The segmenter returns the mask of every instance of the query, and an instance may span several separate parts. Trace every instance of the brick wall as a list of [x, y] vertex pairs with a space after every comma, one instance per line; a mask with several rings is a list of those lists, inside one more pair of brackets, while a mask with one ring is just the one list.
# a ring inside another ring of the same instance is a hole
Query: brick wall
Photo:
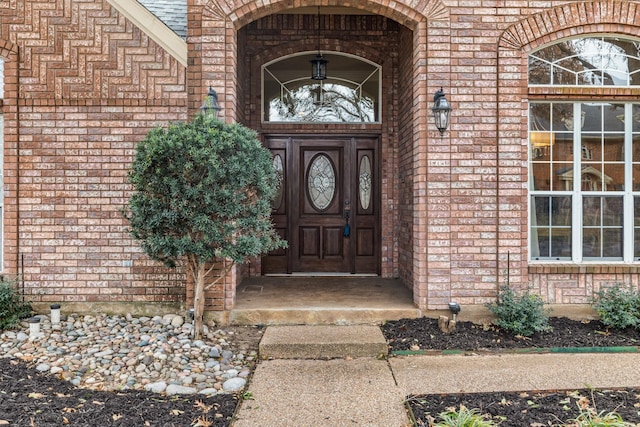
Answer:
[[413, 90], [412, 68], [411, 64], [413, 57], [412, 51], [413, 39], [412, 32], [406, 28], [402, 28], [400, 35], [400, 44], [399, 61], [400, 76], [397, 90], [399, 118], [397, 129], [399, 139], [402, 143], [398, 152], [398, 169], [397, 184], [399, 188], [398, 200], [395, 205], [396, 215], [398, 219], [397, 233], [394, 239], [394, 244], [398, 247], [397, 254], [399, 263], [399, 276], [403, 282], [409, 284], [413, 284], [413, 193], [413, 183], [414, 175], [412, 166], [413, 160], [413, 128], [412, 124], [414, 119], [412, 106], [413, 100], [411, 94]]
[[186, 69], [104, 2], [47, 2], [23, 0], [0, 6], [0, 38], [5, 60], [6, 87], [3, 111], [5, 118], [5, 207], [4, 230], [5, 246], [4, 273], [21, 275], [28, 299], [34, 302], [179, 302], [185, 299], [185, 275], [148, 260], [128, 234], [120, 211], [128, 199], [127, 170], [132, 160], [136, 144], [154, 127], [187, 117], [185, 81]]
[[[126, 199], [125, 165], [130, 161], [135, 143], [153, 126], [194, 114], [210, 84], [222, 95], [223, 119], [238, 120], [264, 132], [271, 130], [259, 123], [259, 64], [288, 53], [315, 49], [313, 31], [307, 30], [311, 15], [280, 15], [286, 8], [319, 4], [308, 0], [262, 2], [189, 0], [189, 62], [186, 70], [103, 1], [74, 2], [0, 1], [0, 54], [7, 60], [3, 109], [5, 124], [5, 271], [23, 274], [30, 294], [41, 300], [116, 301], [177, 301], [183, 299], [182, 277], [146, 260], [126, 234], [118, 209]], [[482, 304], [493, 299], [507, 272], [513, 284], [532, 285], [551, 303], [586, 303], [595, 289], [614, 280], [638, 286], [639, 270], [634, 266], [614, 267], [536, 266], [527, 262], [527, 100], [544, 98], [543, 91], [527, 88], [527, 53], [562, 37], [588, 33], [619, 33], [637, 37], [640, 20], [638, 3], [617, 1], [567, 3], [563, 1], [506, 3], [494, 0], [413, 2], [381, 0], [325, 0], [322, 6], [343, 6], [366, 9], [375, 15], [325, 17], [328, 49], [353, 53], [383, 64], [385, 120], [378, 128], [382, 140], [383, 276], [399, 276], [414, 289], [414, 301], [422, 308], [441, 308], [452, 298], [463, 304]], [[434, 128], [430, 110], [434, 92], [442, 86], [454, 108], [450, 128], [442, 138]], [[226, 292], [212, 291], [209, 308], [232, 307], [236, 271], [228, 276]], [[567, 98], [590, 95], [579, 89], [567, 94]], [[629, 90], [625, 99], [638, 99], [639, 90]], [[344, 132], [345, 127], [329, 125], [327, 131]]]

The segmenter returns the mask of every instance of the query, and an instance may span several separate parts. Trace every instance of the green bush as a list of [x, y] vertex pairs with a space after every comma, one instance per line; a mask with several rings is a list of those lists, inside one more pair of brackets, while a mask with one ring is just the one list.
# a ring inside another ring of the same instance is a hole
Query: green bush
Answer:
[[617, 329], [624, 329], [629, 327], [640, 328], [640, 292], [627, 288], [622, 287], [619, 283], [597, 292], [594, 301], [594, 307], [604, 325]]
[[29, 304], [22, 301], [16, 289], [14, 282], [2, 278], [0, 281], [0, 330], [8, 329], [16, 326], [20, 319], [30, 316], [32, 309]]
[[490, 420], [486, 420], [484, 416], [476, 409], [468, 409], [461, 404], [459, 410], [453, 410], [441, 413], [438, 417], [443, 420], [432, 425], [435, 427], [490, 427], [498, 425]]
[[545, 310], [543, 300], [539, 295], [531, 294], [528, 290], [518, 294], [507, 283], [499, 288], [497, 303], [487, 304], [487, 308], [498, 318], [494, 323], [501, 328], [518, 335], [525, 336], [530, 336], [537, 332], [549, 331], [550, 327], [548, 323], [548, 310]]

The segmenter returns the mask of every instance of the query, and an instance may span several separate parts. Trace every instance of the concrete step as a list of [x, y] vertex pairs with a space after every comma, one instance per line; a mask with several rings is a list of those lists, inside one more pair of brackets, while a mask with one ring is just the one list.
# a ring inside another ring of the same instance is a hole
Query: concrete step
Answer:
[[263, 359], [317, 359], [373, 357], [385, 357], [388, 353], [387, 344], [379, 327], [372, 325], [353, 325], [347, 326], [325, 325], [297, 325], [293, 326], [268, 326], [259, 345], [259, 356]]
[[295, 308], [291, 307], [269, 308], [232, 309], [229, 313], [229, 323], [238, 325], [333, 325], [380, 324], [386, 321], [421, 317], [423, 312], [407, 303], [407, 308], [381, 308], [309, 307]]

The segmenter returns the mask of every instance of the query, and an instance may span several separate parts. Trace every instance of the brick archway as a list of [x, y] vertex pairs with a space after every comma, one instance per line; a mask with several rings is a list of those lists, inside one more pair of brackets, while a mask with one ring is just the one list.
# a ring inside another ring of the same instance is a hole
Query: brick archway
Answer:
[[237, 29], [256, 19], [288, 9], [309, 6], [319, 6], [326, 7], [337, 6], [357, 9], [361, 9], [387, 17], [407, 27], [412, 28], [423, 19], [434, 20], [444, 20], [448, 18], [448, 10], [441, 0], [427, 0], [426, 4], [420, 3], [419, 9], [410, 2], [405, 1], [391, 2], [384, 0], [370, 0], [366, 3], [356, 0], [330, 0], [322, 3], [312, 0], [298, 0], [293, 3], [281, 0], [272, 2], [268, 4], [256, 1], [248, 3], [241, 0], [209, 0], [204, 8], [213, 16], [228, 18]]
[[[403, 44], [409, 46], [403, 58], [403, 81], [408, 82], [407, 94], [410, 101], [401, 99], [406, 116], [401, 122], [400, 150], [405, 164], [398, 165], [407, 171], [402, 178], [406, 205], [404, 210], [405, 229], [411, 230], [403, 245], [390, 244], [393, 259], [399, 259], [397, 246], [402, 246], [404, 268], [398, 273], [414, 291], [414, 302], [421, 308], [427, 307], [428, 291], [427, 283], [429, 274], [425, 253], [428, 219], [425, 215], [412, 213], [426, 211], [427, 201], [427, 162], [430, 140], [439, 136], [429, 130], [430, 110], [421, 106], [430, 105], [434, 93], [442, 86], [449, 87], [446, 71], [450, 65], [439, 65], [433, 76], [429, 76], [427, 45], [435, 52], [450, 49], [450, 40], [442, 37], [443, 27], [448, 27], [449, 11], [440, 0], [429, 0], [418, 5], [407, 1], [389, 2], [382, 0], [372, 0], [365, 3], [353, 0], [322, 2], [321, 7], [346, 7], [363, 10], [395, 21], [407, 30]], [[199, 4], [194, 0], [188, 0], [188, 29], [189, 63], [187, 73], [189, 92], [189, 108], [194, 111], [199, 107], [206, 87], [213, 86], [220, 96], [223, 120], [242, 121], [245, 93], [236, 70], [239, 66], [238, 54], [239, 30], [250, 23], [270, 15], [277, 14], [285, 10], [319, 5], [317, 0], [277, 1], [267, 4], [257, 1], [246, 3], [239, 0], [231, 1], [210, 1], [205, 4]], [[225, 295], [225, 309], [234, 306], [235, 289], [226, 288]]]
[[509, 50], [522, 50], [527, 52], [546, 44], [562, 38], [591, 33], [599, 33], [626, 34], [637, 37], [640, 20], [640, 4], [623, 1], [603, 1], [599, 2], [588, 2], [570, 3], [543, 11], [532, 15], [512, 25], [504, 31], [499, 41], [499, 48], [502, 56]]

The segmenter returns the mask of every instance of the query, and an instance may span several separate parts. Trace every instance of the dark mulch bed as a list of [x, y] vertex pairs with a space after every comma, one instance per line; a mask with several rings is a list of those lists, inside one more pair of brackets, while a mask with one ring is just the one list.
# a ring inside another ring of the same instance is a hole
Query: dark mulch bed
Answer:
[[0, 358], [0, 425], [39, 427], [52, 426], [173, 426], [178, 427], [203, 426], [229, 426], [237, 405], [237, 397], [230, 395], [207, 397], [202, 396], [172, 397], [144, 391], [128, 391], [118, 392], [96, 391], [76, 388], [71, 384], [52, 375], [39, 372], [20, 361]]
[[[537, 427], [571, 425], [570, 421], [580, 415], [580, 409], [604, 414], [615, 411], [627, 422], [640, 424], [640, 389], [608, 390], [585, 390], [506, 392], [410, 396], [408, 400], [418, 426], [427, 426], [443, 412], [463, 405], [469, 409], [474, 408], [502, 426], [530, 426]], [[582, 322], [563, 318], [549, 318], [552, 331], [536, 334], [529, 338], [519, 337], [493, 326], [476, 325], [469, 322], [459, 322], [454, 333], [446, 334], [439, 329], [437, 319], [420, 318], [386, 322], [382, 329], [391, 351], [410, 350], [460, 350], [472, 352], [482, 350], [497, 352], [528, 348], [607, 347], [636, 347], [640, 345], [640, 331], [634, 329], [618, 330], [609, 329], [599, 321]]]
[[[437, 415], [451, 408], [458, 409], [461, 404], [469, 409], [476, 408], [487, 418], [502, 426], [531, 426], [535, 427], [552, 426], [578, 426], [572, 422], [581, 412], [604, 415], [614, 411], [625, 421], [634, 424], [640, 422], [640, 389], [626, 389], [622, 390], [587, 390], [565, 391], [525, 392], [520, 393], [506, 392], [413, 396], [409, 401], [417, 426], [429, 426], [433, 420], [441, 421]], [[579, 424], [593, 426], [615, 425], [602, 423], [600, 424]]]
[[414, 349], [427, 350], [491, 350], [498, 351], [515, 348], [592, 347], [640, 346], [640, 330], [631, 328], [620, 330], [609, 329], [599, 321], [595, 320], [584, 322], [572, 320], [565, 318], [549, 318], [549, 324], [553, 329], [548, 332], [537, 333], [527, 338], [515, 336], [494, 326], [477, 325], [470, 322], [458, 322], [455, 331], [450, 334], [445, 334], [439, 329], [437, 320], [422, 317], [417, 319], [404, 319], [396, 321], [389, 321], [382, 326], [383, 333], [388, 342], [391, 351]]

